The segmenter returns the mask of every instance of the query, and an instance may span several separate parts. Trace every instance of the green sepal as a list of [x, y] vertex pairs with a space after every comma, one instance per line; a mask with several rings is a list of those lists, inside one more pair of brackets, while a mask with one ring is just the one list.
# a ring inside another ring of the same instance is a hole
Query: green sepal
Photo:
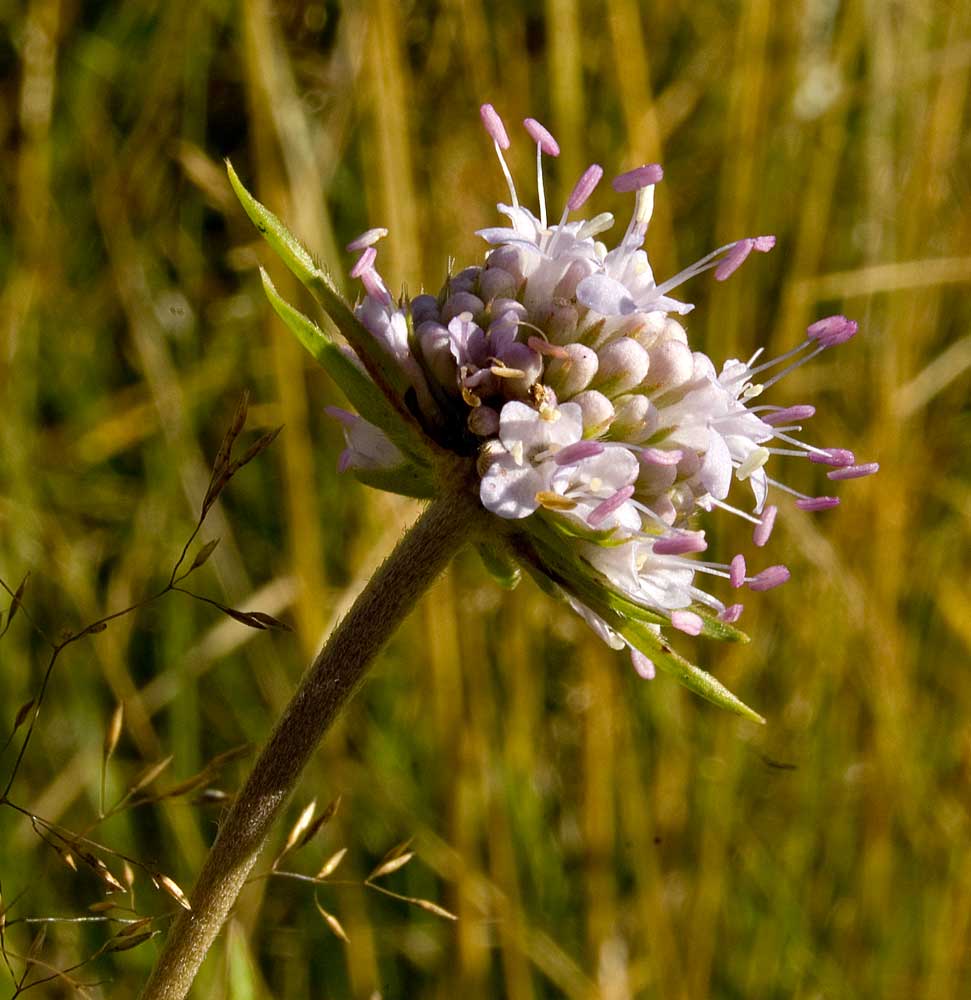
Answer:
[[548, 525], [559, 534], [569, 539], [574, 538], [604, 547], [614, 547], [624, 543], [628, 539], [616, 537], [616, 529], [596, 529], [585, 527], [577, 518], [559, 517], [554, 513], [543, 510], [537, 511], [533, 516], [540, 518]]
[[501, 550], [486, 543], [482, 543], [476, 546], [483, 563], [486, 569], [499, 585], [508, 590], [513, 590], [519, 583], [522, 575], [520, 567]]
[[[672, 675], [684, 686], [714, 704], [737, 714], [753, 722], [764, 725], [766, 720], [743, 702], [711, 674], [692, 664], [677, 653], [659, 636], [645, 626], [633, 621], [605, 616], [607, 623], [652, 661], [659, 668]], [[600, 613], [597, 608], [590, 608], [596, 613]]]
[[245, 212], [269, 245], [298, 279], [309, 289], [325, 312], [358, 355], [371, 377], [401, 417], [410, 422], [415, 421], [402, 400], [409, 386], [406, 375], [395, 360], [358, 320], [328, 275], [314, 260], [308, 251], [276, 216], [249, 193], [227, 159], [226, 165], [230, 183]]
[[368, 468], [352, 467], [348, 470], [363, 484], [380, 490], [418, 499], [430, 499], [437, 495], [434, 479], [429, 472], [420, 466], [407, 463], [391, 468]]
[[[528, 534], [532, 545], [527, 544], [521, 553], [527, 562], [550, 578], [553, 583], [585, 605], [610, 627], [653, 661], [660, 668], [673, 675], [683, 685], [714, 704], [761, 724], [766, 721], [707, 672], [695, 666], [674, 651], [649, 625], [670, 626], [669, 620], [644, 609], [623, 597], [612, 588], [607, 580], [580, 557], [572, 553], [541, 519], [530, 518]], [[712, 619], [703, 617], [704, 627], [713, 628]], [[714, 622], [720, 628], [731, 629], [722, 623]]]
[[410, 423], [405, 423], [373, 382], [340, 348], [320, 327], [280, 296], [265, 270], [261, 267], [260, 272], [266, 297], [277, 314], [302, 345], [327, 372], [362, 417], [379, 428], [401, 449], [418, 460], [428, 462], [432, 459], [423, 436], [416, 432]]

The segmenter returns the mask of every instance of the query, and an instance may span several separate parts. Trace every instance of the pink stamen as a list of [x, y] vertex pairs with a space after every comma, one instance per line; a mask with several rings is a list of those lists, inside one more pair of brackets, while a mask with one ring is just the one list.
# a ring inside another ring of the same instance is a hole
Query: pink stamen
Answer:
[[567, 202], [567, 207], [570, 212], [577, 211], [586, 201], [599, 183], [603, 175], [603, 168], [597, 164], [592, 164], [583, 174], [575, 186]]
[[735, 243], [731, 250], [724, 260], [719, 263], [715, 270], [714, 276], [716, 281], [724, 281], [739, 268], [754, 248], [755, 244], [754, 239], [746, 238]]
[[845, 480], [859, 478], [874, 474], [879, 471], [879, 463], [866, 463], [868, 464], [853, 465], [842, 468], [836, 469], [827, 473], [827, 478], [831, 480]]
[[664, 450], [651, 447], [644, 447], [639, 453], [640, 460], [645, 464], [659, 466], [669, 466], [678, 464], [683, 458], [683, 452], [678, 449]]
[[855, 457], [853, 452], [845, 449], [833, 448], [810, 452], [808, 455], [809, 461], [818, 464], [824, 464], [836, 467], [845, 467], [855, 465]]
[[640, 190], [645, 187], [659, 183], [663, 177], [663, 170], [660, 164], [655, 163], [640, 166], [615, 177], [612, 182], [612, 186], [615, 191], [622, 193]]
[[776, 245], [776, 237], [770, 234], [761, 236], [755, 237], [753, 241], [753, 250], [764, 253], [771, 251]]
[[377, 255], [376, 249], [372, 246], [368, 245], [350, 270], [350, 276], [353, 278], [359, 278], [367, 271], [372, 269]]
[[753, 591], [767, 591], [783, 584], [789, 580], [791, 575], [789, 569], [783, 565], [775, 565], [764, 570], [749, 580], [749, 589]]
[[509, 148], [510, 141], [501, 119], [492, 104], [486, 103], [480, 106], [480, 114], [482, 122], [487, 132], [500, 149], [505, 150]]
[[369, 268], [360, 273], [360, 279], [368, 295], [382, 302], [384, 305], [389, 306], [392, 301], [391, 295], [380, 276], [373, 268]]
[[840, 504], [839, 498], [835, 497], [821, 496], [823, 497], [809, 497], [797, 499], [794, 505], [799, 509], [808, 512], [816, 512], [834, 508]]
[[811, 418], [816, 412], [815, 407], [806, 404], [797, 405], [771, 412], [759, 414], [761, 421], [772, 426], [783, 425], [792, 422], [797, 422]]
[[729, 578], [731, 586], [736, 589], [740, 588], [744, 584], [746, 575], [746, 563], [743, 555], [740, 553], [733, 557], [729, 566]]
[[703, 532], [690, 532], [686, 531], [674, 533], [658, 539], [653, 543], [652, 550], [656, 555], [680, 555], [705, 551], [707, 547]]
[[810, 339], [817, 340], [821, 347], [826, 348], [832, 347], [847, 341], [855, 335], [858, 329], [858, 323], [849, 319], [843, 315], [839, 314], [816, 321], [807, 328], [807, 333]]
[[540, 354], [564, 360], [569, 358], [569, 354], [563, 346], [553, 344], [543, 338], [535, 336], [530, 336], [527, 340], [527, 344], [531, 349]]
[[381, 239], [387, 236], [389, 231], [385, 228], [373, 228], [366, 231], [346, 245], [346, 249], [351, 252], [356, 252], [370, 247]]
[[612, 496], [602, 502], [593, 509], [587, 517], [587, 523], [593, 527], [601, 523], [631, 497], [636, 489], [632, 484], [620, 489]]
[[603, 445], [595, 441], [580, 441], [559, 450], [554, 457], [555, 464], [562, 466], [573, 464], [588, 458], [602, 454], [605, 449]]
[[718, 619], [724, 623], [731, 624], [737, 621], [740, 617], [744, 609], [743, 604], [737, 603], [727, 607], [718, 615]]
[[544, 154], [555, 157], [559, 156], [560, 152], [560, 147], [550, 132], [539, 122], [532, 118], [526, 118], [523, 123], [526, 130], [535, 143], [539, 146]]
[[689, 635], [696, 636], [701, 632], [703, 625], [703, 620], [700, 616], [693, 612], [682, 610], [676, 610], [671, 613], [671, 625], [676, 629]]
[[753, 535], [753, 542], [758, 547], [763, 547], [767, 542], [772, 532], [778, 511], [776, 505], [767, 505], [763, 512], [761, 522], [754, 528]]
[[646, 680], [653, 680], [655, 677], [655, 666], [651, 660], [638, 650], [631, 647], [630, 654], [632, 665], [639, 676]]

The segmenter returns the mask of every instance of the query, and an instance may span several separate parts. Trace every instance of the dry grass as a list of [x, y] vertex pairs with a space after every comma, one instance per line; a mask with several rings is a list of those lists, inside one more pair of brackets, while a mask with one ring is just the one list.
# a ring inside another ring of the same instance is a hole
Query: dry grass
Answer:
[[[349, 945], [327, 931], [312, 894], [296, 883], [262, 879], [249, 889], [194, 995], [234, 997], [640, 998], [964, 998], [971, 977], [971, 731], [969, 544], [971, 192], [971, 5], [935, 2], [637, 4], [635, 0], [413, 3], [72, 3], [30, 0], [0, 37], [0, 406], [0, 575], [9, 582], [32, 570], [26, 605], [50, 631], [90, 621], [157, 588], [194, 523], [218, 442], [242, 388], [251, 390], [255, 430], [287, 424], [275, 448], [235, 479], [204, 536], [223, 539], [196, 583], [216, 599], [288, 618], [296, 636], [252, 631], [170, 597], [65, 652], [14, 794], [49, 820], [82, 827], [98, 812], [102, 742], [117, 701], [126, 704], [125, 728], [106, 771], [115, 800], [143, 768], [170, 753], [172, 782], [197, 773], [213, 755], [265, 735], [308, 655], [415, 512], [413, 504], [368, 492], [333, 472], [340, 436], [321, 411], [340, 397], [271, 318], [253, 268], [261, 253], [221, 174], [222, 155], [340, 273], [349, 262], [337, 248], [370, 224], [389, 226], [385, 266], [393, 284], [438, 286], [449, 256], [471, 262], [503, 188], [474, 111], [488, 97], [511, 122], [531, 113], [548, 123], [565, 149], [550, 185], [556, 202], [590, 159], [617, 170], [657, 157], [667, 169], [649, 247], [664, 274], [728, 237], [775, 231], [780, 247], [724, 286], [695, 282], [689, 330], [715, 357], [792, 344], [807, 320], [841, 309], [860, 319], [866, 335], [784, 384], [788, 400], [818, 402], [820, 437], [882, 462], [880, 476], [855, 485], [836, 514], [785, 513], [775, 538], [797, 579], [747, 609], [751, 646], [689, 649], [771, 720], [764, 732], [721, 714], [662, 679], [650, 686], [529, 584], [504, 595], [463, 558], [410, 620], [316, 759], [290, 823], [311, 798], [345, 797], [341, 811], [307, 850], [309, 874], [344, 844], [343, 876], [362, 880], [392, 844], [414, 835], [417, 859], [385, 881], [396, 892], [436, 900], [460, 916], [457, 924], [352, 886], [318, 897], [349, 937]], [[98, 880], [63, 866], [16, 813], [0, 809], [0, 872], [5, 900], [27, 890], [7, 918], [10, 950], [25, 954], [32, 936], [16, 917], [76, 915], [103, 896]], [[189, 884], [213, 832], [214, 809], [166, 800], [112, 817], [98, 837]], [[23, 618], [3, 637], [0, 693], [8, 720], [35, 693], [46, 654]], [[151, 944], [99, 958], [87, 979], [112, 978], [91, 995], [131, 996], [153, 958]], [[103, 944], [104, 924], [54, 925], [39, 956], [63, 969]], [[139, 906], [159, 911], [172, 904], [135, 880]], [[531, 149], [518, 141], [512, 167], [528, 179]], [[623, 214], [628, 205], [605, 190], [594, 207]], [[729, 552], [733, 527], [719, 526], [718, 546]], [[281, 293], [299, 295], [270, 260]]]

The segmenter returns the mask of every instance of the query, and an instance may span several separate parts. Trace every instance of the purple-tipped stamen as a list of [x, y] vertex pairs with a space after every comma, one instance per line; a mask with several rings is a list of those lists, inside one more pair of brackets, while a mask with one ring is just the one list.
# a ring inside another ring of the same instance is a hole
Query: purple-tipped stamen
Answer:
[[671, 613], [671, 625], [676, 629], [689, 635], [696, 636], [701, 632], [703, 625], [703, 619], [694, 612], [682, 610], [676, 610]]
[[744, 584], [746, 576], [746, 563], [743, 555], [740, 553], [734, 556], [729, 565], [729, 578], [731, 586], [735, 589], [740, 588]]
[[815, 449], [809, 452], [808, 457], [810, 462], [828, 465], [839, 468], [853, 466], [856, 460], [853, 452], [845, 449], [835, 448], [827, 449]]
[[812, 405], [805, 404], [797, 405], [765, 413], [759, 412], [760, 419], [771, 426], [779, 426], [793, 422], [797, 423], [815, 416], [816, 409]]
[[356, 279], [361, 277], [367, 271], [372, 269], [377, 255], [376, 249], [372, 245], [367, 245], [349, 272], [351, 277]]
[[537, 353], [562, 360], [570, 357], [569, 353], [564, 347], [552, 343], [541, 337], [533, 336], [529, 336], [527, 340], [527, 346]]
[[738, 621], [744, 609], [744, 605], [736, 603], [726, 607], [718, 616], [718, 619], [724, 623], [731, 624]]
[[724, 281], [736, 271], [747, 258], [754, 248], [754, 239], [747, 238], [738, 241], [726, 257], [717, 266], [714, 273], [715, 281]]
[[633, 494], [636, 488], [632, 485], [623, 487], [610, 497], [602, 502], [593, 509], [587, 517], [587, 522], [590, 526], [595, 527], [602, 522], [611, 514], [625, 503]]
[[387, 236], [389, 232], [388, 228], [379, 227], [370, 229], [366, 231], [346, 245], [346, 249], [350, 252], [356, 252], [370, 247], [381, 239]]
[[480, 106], [480, 116], [486, 131], [500, 149], [505, 150], [510, 147], [510, 141], [503, 122], [492, 104], [485, 103]]
[[654, 680], [656, 671], [654, 664], [651, 660], [638, 650], [631, 647], [630, 654], [632, 665], [639, 676], [646, 680]]
[[663, 177], [663, 170], [660, 164], [654, 163], [640, 166], [615, 177], [612, 182], [613, 189], [620, 193], [632, 192], [659, 183]]
[[774, 565], [762, 571], [748, 581], [749, 589], [757, 592], [767, 591], [783, 584], [789, 580], [791, 575], [789, 569], [783, 565]]
[[858, 329], [858, 323], [849, 319], [843, 315], [839, 314], [824, 318], [813, 323], [807, 329], [808, 338], [815, 340], [824, 348], [832, 347], [848, 341], [855, 335]]
[[653, 543], [652, 550], [656, 555], [682, 555], [690, 553], [696, 553], [705, 551], [707, 547], [703, 532], [693, 532], [686, 531], [674, 533], [658, 539]]
[[753, 541], [756, 547], [763, 547], [770, 538], [774, 525], [778, 511], [776, 505], [767, 505], [763, 511], [761, 523], [754, 528], [753, 533]]
[[544, 154], [554, 157], [560, 156], [560, 148], [554, 137], [540, 122], [532, 118], [526, 118], [523, 123], [527, 132]]
[[391, 295], [377, 271], [371, 267], [363, 271], [360, 275], [360, 279], [368, 295], [380, 301], [386, 306], [390, 306], [393, 301]]
[[599, 183], [603, 175], [603, 168], [597, 164], [591, 164], [585, 171], [576, 184], [567, 201], [567, 210], [571, 212], [576, 211], [586, 202]]
[[834, 508], [839, 505], [840, 501], [837, 497], [822, 496], [820, 497], [810, 497], [800, 498], [795, 501], [795, 506], [799, 509], [808, 512], [817, 512]]
[[827, 473], [827, 478], [831, 480], [846, 480], [865, 477], [874, 474], [879, 471], [879, 463], [865, 463], [867, 464], [852, 465], [845, 467], [836, 469]]
[[554, 455], [554, 462], [560, 466], [571, 465], [586, 459], [600, 455], [605, 449], [601, 443], [590, 440], [576, 442], [561, 449]]

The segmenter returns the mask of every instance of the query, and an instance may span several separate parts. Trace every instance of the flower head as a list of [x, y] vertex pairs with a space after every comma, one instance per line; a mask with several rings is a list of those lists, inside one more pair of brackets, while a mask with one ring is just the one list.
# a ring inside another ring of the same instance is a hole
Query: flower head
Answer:
[[730, 600], [736, 589], [768, 590], [788, 580], [789, 570], [776, 564], [750, 574], [741, 553], [726, 563], [697, 558], [708, 547], [698, 523], [717, 508], [751, 522], [755, 547], [768, 544], [780, 502], [787, 494], [802, 511], [824, 510], [839, 503], [835, 497], [802, 495], [778, 478], [776, 466], [797, 458], [831, 466], [830, 481], [860, 477], [878, 471], [875, 463], [861, 464], [846, 450], [809, 444], [801, 437], [802, 425], [815, 411], [808, 405], [783, 408], [762, 401], [770, 388], [789, 372], [856, 334], [856, 323], [840, 315], [813, 322], [803, 342], [776, 359], [727, 360], [720, 366], [692, 347], [681, 320], [694, 306], [670, 295], [691, 278], [711, 269], [717, 281], [729, 278], [753, 252], [769, 252], [774, 236], [746, 237], [719, 248], [671, 278], [657, 281], [643, 247], [663, 171], [657, 163], [640, 166], [613, 179], [614, 190], [634, 194], [633, 213], [620, 240], [610, 249], [599, 239], [615, 222], [609, 213], [576, 219], [604, 175], [595, 163], [580, 176], [557, 222], [549, 224], [543, 184], [543, 156], [560, 153], [554, 136], [534, 118], [523, 123], [536, 148], [538, 215], [522, 205], [503, 153], [511, 143], [504, 124], [491, 104], [480, 110], [509, 190], [509, 203], [497, 207], [508, 223], [478, 232], [488, 246], [482, 262], [451, 275], [438, 293], [395, 300], [378, 272], [376, 244], [386, 230], [371, 229], [348, 246], [360, 254], [351, 272], [364, 287], [352, 318], [341, 312], [338, 323], [354, 350], [341, 355], [356, 374], [356, 387], [371, 410], [354, 419], [339, 411], [349, 443], [341, 464], [378, 486], [427, 496], [438, 452], [469, 462], [483, 508], [495, 515], [504, 547], [530, 573], [555, 589], [612, 647], [628, 647], [639, 675], [653, 677], [655, 662], [710, 699], [755, 717], [713, 678], [678, 657], [663, 638], [663, 629], [733, 639], [745, 638], [734, 627], [743, 606]]

